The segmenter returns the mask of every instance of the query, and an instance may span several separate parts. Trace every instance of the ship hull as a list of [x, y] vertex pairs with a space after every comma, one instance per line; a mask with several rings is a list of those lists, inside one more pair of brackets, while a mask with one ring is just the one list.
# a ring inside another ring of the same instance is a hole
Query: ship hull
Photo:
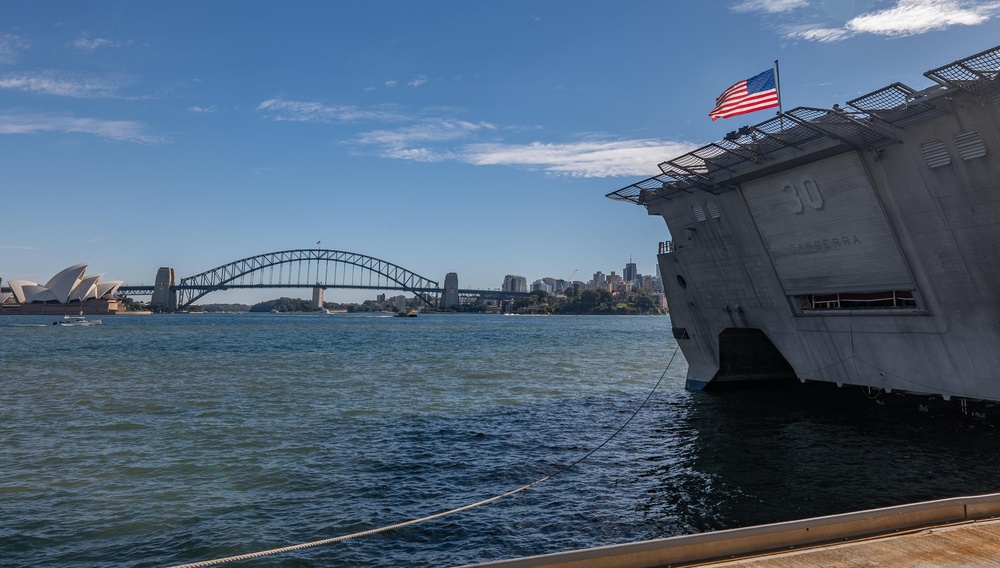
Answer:
[[[636, 200], [665, 221], [673, 240], [663, 244], [657, 258], [673, 323], [673, 333], [689, 363], [688, 388], [699, 389], [746, 381], [790, 379], [862, 386], [870, 392], [895, 392], [1000, 402], [1000, 112], [1000, 95], [939, 86], [917, 97], [907, 90], [909, 100], [897, 113], [896, 122], [858, 111], [849, 120], [833, 114], [822, 115], [817, 130], [834, 123], [878, 133], [882, 138], [873, 143], [852, 143], [848, 135], [829, 134], [820, 140], [759, 155], [749, 165], [701, 175], [700, 185], [660, 180], [664, 189], [642, 190]], [[700, 158], [699, 171], [710, 171], [713, 162]], [[753, 151], [749, 137], [735, 150]]]

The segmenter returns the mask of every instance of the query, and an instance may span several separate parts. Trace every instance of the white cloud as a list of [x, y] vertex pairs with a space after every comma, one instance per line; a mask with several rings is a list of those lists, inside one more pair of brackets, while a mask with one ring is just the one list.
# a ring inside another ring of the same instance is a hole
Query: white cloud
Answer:
[[271, 119], [281, 121], [308, 122], [347, 122], [359, 120], [399, 120], [398, 116], [386, 112], [360, 109], [353, 106], [331, 106], [319, 102], [301, 101], [293, 101], [280, 98], [272, 98], [262, 102], [257, 106], [256, 110]]
[[920, 34], [947, 28], [954, 25], [978, 25], [990, 19], [990, 14], [996, 10], [995, 6], [974, 5], [952, 0], [900, 0], [895, 7], [884, 10], [855, 17], [848, 22], [845, 27], [853, 32], [892, 36], [902, 36]]
[[376, 154], [388, 158], [424, 162], [456, 161], [481, 166], [493, 165], [521, 167], [543, 171], [551, 174], [578, 177], [605, 177], [658, 174], [656, 164], [694, 149], [695, 145], [657, 140], [601, 140], [562, 144], [549, 144], [538, 142], [524, 145], [500, 143], [476, 142], [475, 138], [487, 133], [495, 133], [501, 129], [490, 123], [440, 119], [434, 119], [395, 129], [375, 130], [360, 134], [354, 141], [360, 144], [382, 148]]
[[259, 103], [257, 111], [275, 120], [325, 123], [339, 121], [379, 120], [406, 123], [398, 127], [373, 129], [356, 135], [351, 141], [359, 147], [356, 152], [365, 152], [387, 158], [423, 162], [453, 161], [482, 166], [492, 165], [522, 167], [552, 174], [577, 177], [602, 177], [652, 175], [658, 173], [656, 164], [695, 149], [695, 145], [678, 142], [649, 139], [635, 140], [589, 140], [575, 143], [551, 144], [536, 142], [529, 144], [511, 144], [499, 142], [484, 142], [484, 135], [494, 139], [503, 129], [492, 123], [442, 118], [419, 119], [380, 111], [363, 110], [352, 106], [333, 106], [315, 102], [293, 101], [275, 98]]
[[399, 82], [394, 80], [389, 80], [385, 82], [385, 86], [388, 87], [393, 88], [398, 86]]
[[213, 113], [217, 111], [217, 107], [213, 105], [213, 106], [204, 107], [198, 106], [192, 106], [187, 109], [189, 112], [198, 113]]
[[422, 75], [418, 75], [418, 76], [407, 84], [410, 86], [417, 87], [426, 84], [428, 80], [426, 76]]
[[93, 51], [101, 48], [116, 47], [120, 47], [124, 44], [122, 42], [101, 38], [96, 38], [92, 39], [88, 38], [86, 34], [81, 34], [81, 37], [74, 41], [73, 45], [78, 48], [89, 51]]
[[364, 144], [373, 144], [389, 146], [395, 148], [401, 148], [417, 143], [452, 141], [466, 138], [474, 132], [485, 129], [494, 130], [495, 126], [485, 122], [473, 123], [467, 121], [436, 119], [393, 130], [377, 130], [363, 133], [358, 136], [357, 141]]
[[957, 25], [979, 25], [989, 21], [1000, 8], [1000, 4], [993, 2], [983, 4], [959, 0], [897, 0], [896, 4], [891, 8], [859, 15], [849, 20], [841, 28], [816, 26], [792, 26], [786, 34], [786, 37], [822, 42], [831, 42], [840, 41], [861, 34], [870, 34], [891, 37], [900, 37], [938, 31]]
[[107, 78], [76, 76], [50, 71], [45, 71], [32, 74], [8, 74], [0, 76], [0, 89], [18, 90], [43, 94], [76, 98], [117, 98], [119, 89], [130, 83], [130, 79], [120, 76]]
[[382, 157], [415, 161], [420, 162], [436, 162], [449, 161], [455, 159], [455, 154], [446, 151], [442, 152], [427, 148], [389, 148], [380, 153]]
[[499, 165], [522, 166], [539, 169], [552, 174], [576, 177], [604, 177], [650, 175], [659, 173], [656, 165], [664, 160], [678, 156], [694, 149], [694, 145], [677, 142], [647, 139], [643, 140], [594, 141], [564, 144], [546, 144], [537, 142], [526, 145], [492, 144], [477, 144], [468, 146], [463, 150], [462, 159], [476, 165]]
[[64, 115], [42, 114], [31, 115], [17, 114], [0, 115], [0, 134], [37, 134], [53, 132], [89, 134], [110, 140], [151, 144], [166, 142], [164, 138], [147, 134], [144, 124], [132, 121], [120, 121], [89, 118], [80, 118]]
[[834, 42], [843, 40], [853, 36], [854, 34], [848, 30], [843, 28], [811, 28], [805, 27], [798, 30], [789, 31], [785, 36], [789, 38], [802, 39], [824, 43]]
[[808, 0], [745, 0], [733, 6], [732, 10], [738, 12], [754, 12], [777, 13], [782, 13], [805, 7], [809, 4]]
[[28, 48], [28, 43], [23, 39], [18, 36], [10, 34], [0, 34], [0, 64], [8, 64], [16, 62], [22, 51]]

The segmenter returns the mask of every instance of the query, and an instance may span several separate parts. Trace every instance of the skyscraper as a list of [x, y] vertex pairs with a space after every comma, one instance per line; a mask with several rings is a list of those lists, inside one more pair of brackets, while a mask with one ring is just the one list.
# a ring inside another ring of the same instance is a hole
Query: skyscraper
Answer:
[[631, 282], [635, 280], [637, 276], [637, 271], [636, 264], [632, 262], [630, 258], [630, 262], [626, 264], [623, 273], [623, 279], [627, 282]]
[[504, 281], [502, 288], [503, 291], [514, 292], [527, 292], [527, 281], [525, 277], [517, 275], [506, 275]]

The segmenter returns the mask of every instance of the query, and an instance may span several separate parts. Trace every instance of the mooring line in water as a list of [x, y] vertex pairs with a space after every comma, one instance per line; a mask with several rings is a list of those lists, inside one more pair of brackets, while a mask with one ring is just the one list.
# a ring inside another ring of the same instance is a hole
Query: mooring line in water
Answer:
[[420, 518], [351, 534], [256, 552], [192, 563], [172, 566], [169, 568], [198, 568], [274, 555], [376, 534], [440, 518], [488, 504], [509, 496], [519, 493], [553, 478], [569, 470], [587, 459], [605, 446], [621, 433], [646, 405], [661, 383], [672, 364], [679, 350], [679, 345], [674, 351], [663, 373], [644, 400], [624, 424], [602, 443], [582, 457], [552, 474], [543, 477], [533, 482], [502, 494], [467, 505]]

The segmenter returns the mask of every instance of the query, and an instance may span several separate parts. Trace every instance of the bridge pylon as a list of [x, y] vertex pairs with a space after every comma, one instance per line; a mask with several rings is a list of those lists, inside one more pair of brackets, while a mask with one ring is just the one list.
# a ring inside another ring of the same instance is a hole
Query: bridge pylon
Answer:
[[153, 310], [160, 311], [175, 311], [178, 306], [177, 293], [174, 287], [176, 283], [174, 269], [169, 267], [162, 267], [157, 271], [150, 305]]
[[440, 307], [447, 309], [455, 307], [460, 304], [458, 289], [458, 277], [457, 273], [452, 272], [447, 274], [444, 280], [444, 292], [440, 300]]
[[317, 286], [313, 288], [312, 302], [312, 306], [314, 310], [319, 311], [324, 308], [324, 295], [325, 287]]

